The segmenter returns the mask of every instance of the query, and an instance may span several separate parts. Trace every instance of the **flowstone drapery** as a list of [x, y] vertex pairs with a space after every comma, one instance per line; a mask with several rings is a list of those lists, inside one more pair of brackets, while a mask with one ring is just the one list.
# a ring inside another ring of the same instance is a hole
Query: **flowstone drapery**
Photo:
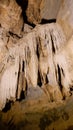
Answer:
[[[59, 61], [55, 60], [57, 56], [57, 53], [59, 53], [65, 45], [66, 39], [62, 31], [60, 26], [56, 23], [54, 24], [38, 25], [35, 29], [27, 34], [22, 38], [15, 44], [12, 44], [10, 47], [10, 43], [5, 45], [4, 45], [2, 40], [3, 47], [1, 44], [1, 53], [2, 55], [0, 57], [0, 91], [0, 109], [4, 108], [5, 105], [8, 100], [12, 100], [15, 101], [16, 99], [20, 99], [22, 90], [24, 93], [24, 97], [28, 91], [28, 88], [32, 86], [37, 88], [38, 84], [41, 88], [42, 89], [48, 92], [49, 98], [53, 97], [53, 99], [51, 100], [61, 100], [63, 97], [64, 96], [67, 96], [67, 93], [64, 93], [64, 95], [63, 94], [63, 88], [61, 88], [61, 83], [59, 81], [61, 77], [61, 73], [57, 62], [60, 62], [60, 59]], [[62, 87], [64, 87], [65, 90], [66, 88], [66, 86], [64, 86], [64, 82], [63, 81]], [[64, 67], [60, 69], [62, 70], [61, 71], [64, 71]], [[49, 94], [50, 92], [51, 91], [51, 94]], [[40, 78], [37, 77], [41, 76], [40, 77]], [[67, 83], [68, 86], [67, 89], [69, 86]], [[56, 67], [57, 65], [57, 69]]]
[[[59, 7], [61, 2], [61, 6], [59, 12], [54, 12], [54, 19], [57, 18], [54, 23], [50, 23], [43, 25], [41, 25], [43, 18], [42, 10], [43, 4], [41, 0], [39, 2], [34, 0], [32, 2], [29, 0], [27, 5], [26, 4], [27, 2], [25, 3], [26, 7], [27, 6], [26, 11], [23, 7], [24, 5], [24, 1], [23, 0], [23, 4], [19, 2], [21, 1], [16, 0], [4, 2], [1, 0], [0, 3], [0, 111], [4, 108], [6, 103], [10, 101], [14, 101], [22, 99], [27, 97], [27, 94], [30, 87], [38, 87], [38, 86], [47, 94], [47, 98], [51, 101], [55, 101], [64, 99], [72, 94], [71, 92], [73, 84], [73, 69], [72, 71], [73, 66], [72, 59], [73, 55], [72, 50], [72, 44], [73, 38], [72, 34], [73, 30], [72, 23], [73, 19], [72, 10], [73, 3], [72, 0], [69, 0], [59, 1], [57, 9], [59, 9]], [[25, 22], [25, 17], [23, 16], [27, 16], [27, 20], [26, 18], [27, 23], [26, 25]], [[50, 1], [52, 7], [53, 5], [53, 0], [52, 2]], [[67, 8], [69, 4], [69, 9], [67, 12]], [[30, 11], [31, 6], [34, 7]], [[36, 24], [36, 26], [33, 30], [33, 28]], [[29, 22], [30, 25], [28, 25]], [[24, 22], [23, 20], [24, 17]], [[33, 27], [30, 26], [32, 25]]]

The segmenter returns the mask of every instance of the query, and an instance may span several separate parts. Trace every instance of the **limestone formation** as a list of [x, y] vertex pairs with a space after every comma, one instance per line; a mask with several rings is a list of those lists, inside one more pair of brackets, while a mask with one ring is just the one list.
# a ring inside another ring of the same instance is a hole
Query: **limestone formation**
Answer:
[[[73, 59], [72, 45], [73, 40], [72, 31], [72, 5], [73, 5], [71, 0], [58, 1], [58, 6], [56, 5], [57, 1], [55, 0], [55, 4], [54, 5], [53, 0], [49, 1], [51, 6], [50, 7], [49, 12], [47, 16], [50, 19], [58, 17], [57, 18], [57, 22], [43, 25], [37, 24], [40, 23], [44, 16], [41, 11], [43, 10], [43, 0], [35, 1], [37, 0], [28, 0], [28, 4], [27, 8], [25, 12], [27, 16], [27, 23], [23, 23], [22, 12], [24, 13], [23, 10], [22, 6], [14, 0], [12, 1], [3, 1], [1, 0], [0, 3], [0, 110], [2, 110], [5, 106], [5, 104], [9, 101], [14, 101], [18, 100], [25, 99], [28, 97], [30, 88], [32, 87], [32, 89], [36, 90], [38, 90], [34, 88], [40, 87], [39, 92], [40, 90], [41, 93], [42, 89], [45, 94], [46, 92], [46, 96], [49, 101], [59, 101], [66, 98], [72, 94], [71, 90], [73, 86], [73, 64], [72, 57]], [[50, 18], [51, 11], [51, 7], [54, 7], [52, 6], [57, 6], [57, 10], [55, 11], [51, 17]], [[37, 25], [35, 28], [32, 27], [27, 24], [28, 23]], [[58, 16], [57, 15], [60, 4], [61, 2], [61, 5]], [[69, 10], [68, 12], [67, 8], [70, 3]], [[45, 95], [42, 92], [43, 96]]]
[[32, 31], [33, 27], [27, 24], [24, 24], [23, 34], [24, 33], [28, 33]]
[[63, 95], [67, 95], [67, 96], [71, 94], [70, 91], [70, 87], [72, 90], [73, 84], [73, 61], [71, 60], [73, 56], [72, 45], [73, 47], [73, 34], [72, 36], [69, 40], [66, 46], [62, 48], [62, 50], [58, 52], [56, 56], [55, 57], [54, 62], [55, 60], [56, 69], [58, 73], [57, 78], [59, 84], [61, 89], [62, 89], [63, 93]]
[[[32, 86], [35, 87], [39, 86], [38, 85], [38, 70], [39, 72], [42, 84], [40, 85], [44, 85], [44, 86], [49, 83], [52, 87], [52, 90], [56, 91], [56, 95], [60, 95], [58, 97], [58, 99], [54, 96], [53, 101], [55, 98], [58, 100], [62, 99], [62, 97], [61, 92], [59, 88], [59, 84], [56, 79], [55, 68], [54, 55], [58, 54], [57, 53], [64, 45], [65, 40], [66, 40], [64, 35], [59, 25], [57, 24], [47, 24], [42, 26], [40, 25], [35, 28], [35, 29], [26, 35], [21, 39], [15, 44], [12, 44], [10, 47], [10, 43], [5, 46], [2, 46], [6, 49], [5, 53], [2, 58], [0, 64], [1, 68], [0, 81], [0, 89], [1, 95], [0, 109], [2, 109], [5, 105], [6, 101], [20, 99], [22, 90], [24, 93], [29, 90], [27, 89]], [[3, 49], [1, 49], [1, 52], [3, 52]], [[49, 85], [48, 86], [49, 88]], [[4, 90], [6, 91], [3, 91]]]

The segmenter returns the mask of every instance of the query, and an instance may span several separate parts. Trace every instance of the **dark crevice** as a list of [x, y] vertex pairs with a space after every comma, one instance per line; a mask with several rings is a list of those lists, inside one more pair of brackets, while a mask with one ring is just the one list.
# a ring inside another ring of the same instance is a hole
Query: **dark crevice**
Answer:
[[17, 2], [20, 7], [21, 5], [22, 10], [22, 13], [24, 21], [27, 23], [27, 21], [26, 10], [28, 6], [28, 0], [16, 0], [16, 2]]
[[73, 86], [70, 86], [70, 91], [73, 91]]
[[[19, 62], [19, 68], [18, 77], [17, 84], [16, 97], [17, 101], [21, 101], [26, 98], [28, 86], [27, 81], [24, 75], [25, 75], [25, 63], [23, 59], [22, 64], [22, 71], [21, 68], [21, 64]], [[20, 95], [20, 98], [18, 100], [18, 87], [20, 78], [20, 74], [22, 77], [21, 76], [22, 80], [21, 86], [22, 88]], [[24, 81], [26, 86], [25, 90], [23, 90], [23, 86], [24, 88], [23, 84], [24, 86]], [[21, 69], [21, 73], [20, 71]], [[24, 80], [24, 78], [25, 78], [25, 79]]]
[[46, 40], [47, 36], [45, 33], [45, 38]]
[[59, 66], [60, 65], [57, 65], [58, 73], [58, 83], [60, 87], [60, 90], [62, 94], [63, 98], [64, 101], [66, 98], [65, 94], [63, 92], [63, 86], [61, 82], [62, 78], [61, 80], [61, 70]]
[[[21, 5], [22, 10], [22, 14], [24, 22], [25, 23], [26, 23], [34, 28], [36, 25], [32, 23], [30, 23], [27, 19], [26, 11], [28, 6], [28, 0], [16, 0], [16, 2], [17, 2], [20, 7]], [[54, 23], [56, 22], [56, 19], [54, 18], [52, 19], [42, 19], [40, 23], [41, 24]], [[39, 11], [40, 11], [40, 10], [39, 9]], [[23, 28], [22, 29], [23, 31]]]
[[20, 101], [24, 99], [25, 99], [25, 95], [23, 90], [22, 89], [20, 96], [20, 100], [18, 101]]
[[40, 86], [42, 86], [42, 82], [41, 77], [39, 70], [38, 71], [38, 82], [37, 80], [38, 84], [37, 82], [38, 86], [42, 87]]
[[23, 37], [16, 34], [12, 33], [14, 32], [9, 31], [9, 35], [10, 35], [14, 38], [15, 37], [19, 38], [19, 39]]
[[37, 43], [36, 53], [39, 60], [39, 45]]
[[26, 20], [26, 22], [24, 23], [26, 23], [34, 28], [36, 25], [32, 23], [31, 23]]
[[61, 68], [61, 71], [64, 77], [65, 77], [65, 74], [63, 68]]
[[56, 21], [56, 19], [42, 19], [40, 24], [44, 24], [51, 23], [55, 23]]
[[18, 88], [20, 75], [20, 62], [19, 65], [19, 69], [18, 73], [17, 84], [16, 95], [16, 100], [17, 98], [18, 92]]
[[26, 89], [24, 93], [26, 97], [27, 94], [28, 86], [27, 79], [26, 81]]
[[45, 39], [47, 42], [48, 45], [49, 43], [49, 41], [48, 34], [45, 34]]
[[0, 22], [0, 29], [2, 27]]
[[6, 105], [5, 106], [2, 111], [5, 112], [9, 111], [11, 108], [11, 103], [12, 105], [13, 101], [7, 101]]
[[[16, 0], [16, 2], [17, 2], [20, 7], [21, 5], [22, 10], [22, 14], [24, 22], [25, 23], [26, 23], [34, 28], [35, 26], [35, 24], [28, 22], [26, 12], [26, 10], [28, 6], [28, 0]], [[23, 31], [23, 28], [22, 29]]]
[[22, 63], [22, 72], [24, 72], [25, 64], [24, 60]]
[[57, 65], [58, 73], [58, 83], [60, 87], [61, 93], [63, 88], [61, 81], [61, 71], [59, 65]]
[[55, 50], [54, 43], [52, 35], [50, 35], [52, 44], [52, 51], [55, 55]]
[[47, 75], [46, 74], [46, 78], [45, 81], [46, 79], [46, 84], [50, 83], [49, 82]]
[[24, 30], [24, 21], [22, 27], [21, 31], [23, 32]]

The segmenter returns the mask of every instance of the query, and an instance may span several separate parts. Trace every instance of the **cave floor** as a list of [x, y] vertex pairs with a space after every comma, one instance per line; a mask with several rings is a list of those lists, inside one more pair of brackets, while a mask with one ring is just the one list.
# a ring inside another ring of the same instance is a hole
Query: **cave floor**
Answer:
[[35, 97], [34, 100], [31, 96], [31, 98], [26, 98], [26, 100], [21, 100], [23, 101], [19, 102], [18, 101], [13, 104], [12, 105], [11, 109], [9, 111], [5, 112], [0, 112], [0, 130], [73, 130], [73, 96], [71, 96], [71, 97], [65, 100], [66, 101], [58, 102], [49, 102], [47, 98], [46, 97], [46, 100], [44, 96], [42, 99], [40, 98], [39, 97], [37, 101]]

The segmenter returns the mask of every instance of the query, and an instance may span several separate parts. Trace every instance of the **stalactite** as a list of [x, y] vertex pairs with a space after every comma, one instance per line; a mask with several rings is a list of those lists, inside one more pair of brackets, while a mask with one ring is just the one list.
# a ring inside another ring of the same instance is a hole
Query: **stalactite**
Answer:
[[[62, 60], [62, 55], [60, 55], [65, 45], [67, 46], [66, 41], [66, 39], [62, 31], [60, 26], [56, 23], [51, 23], [53, 24], [40, 25], [38, 26], [29, 33], [25, 35], [24, 36], [23, 38], [18, 41], [18, 43], [14, 44], [15, 45], [7, 48], [4, 55], [5, 56], [4, 59], [1, 64], [5, 64], [4, 69], [2, 66], [2, 70], [0, 74], [0, 92], [2, 93], [0, 96], [1, 101], [0, 104], [0, 109], [4, 108], [5, 104], [6, 104], [6, 100], [20, 100], [24, 98], [26, 98], [28, 91], [29, 87], [34, 86], [32, 87], [36, 87], [39, 85], [40, 88], [46, 91], [49, 96], [48, 96], [51, 101], [61, 100], [64, 97], [70, 96], [70, 83], [72, 86], [72, 79], [68, 70], [68, 64], [66, 59], [64, 55]], [[6, 89], [5, 90], [5, 91], [2, 90]], [[63, 60], [64, 62], [61, 61]]]

